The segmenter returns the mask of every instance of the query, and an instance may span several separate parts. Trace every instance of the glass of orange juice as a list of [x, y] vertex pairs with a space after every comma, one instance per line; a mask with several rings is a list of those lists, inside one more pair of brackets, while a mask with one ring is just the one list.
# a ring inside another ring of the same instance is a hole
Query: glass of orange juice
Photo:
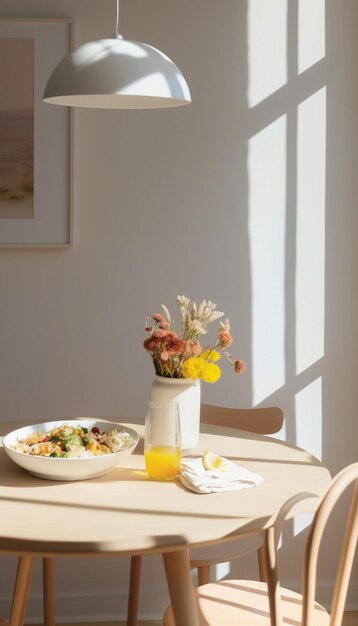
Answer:
[[172, 401], [168, 402], [154, 401], [148, 403], [148, 407], [145, 422], [144, 453], [146, 471], [148, 478], [163, 481], [173, 480], [179, 472], [181, 459], [181, 450], [180, 429], [178, 404]]

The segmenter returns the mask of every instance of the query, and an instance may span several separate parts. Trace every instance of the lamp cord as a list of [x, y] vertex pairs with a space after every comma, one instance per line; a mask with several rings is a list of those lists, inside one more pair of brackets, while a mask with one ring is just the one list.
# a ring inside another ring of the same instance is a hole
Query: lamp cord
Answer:
[[120, 13], [119, 0], [117, 0], [116, 7], [116, 35], [120, 34], [119, 31], [119, 25]]
[[119, 4], [120, 0], [117, 0], [116, 5], [116, 26], [115, 35], [117, 38], [120, 34], [119, 30], [120, 12], [120, 8]]

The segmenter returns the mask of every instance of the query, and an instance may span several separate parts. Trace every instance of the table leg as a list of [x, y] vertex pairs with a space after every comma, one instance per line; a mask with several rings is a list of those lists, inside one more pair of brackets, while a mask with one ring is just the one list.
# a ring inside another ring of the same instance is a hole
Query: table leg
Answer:
[[170, 598], [176, 626], [199, 626], [198, 616], [192, 580], [188, 550], [179, 550], [179, 551], [164, 553], [163, 558], [167, 579]]
[[263, 549], [265, 564], [265, 571], [268, 590], [270, 612], [271, 626], [281, 626], [282, 623], [281, 610], [280, 586], [277, 573], [277, 560], [275, 534], [275, 529], [272, 527], [263, 532]]
[[27, 603], [33, 567], [33, 557], [27, 556], [20, 556], [18, 562], [15, 586], [12, 602], [9, 623], [10, 626], [22, 626], [24, 621], [24, 617]]
[[55, 599], [56, 595], [55, 586], [55, 558], [45, 557], [43, 559], [43, 602], [44, 622], [45, 626], [55, 626], [56, 621], [55, 618], [56, 613], [55, 606]]
[[138, 614], [140, 591], [141, 566], [142, 560], [142, 555], [134, 555], [131, 557], [130, 572], [130, 577], [128, 598], [127, 619], [127, 626], [137, 626]]

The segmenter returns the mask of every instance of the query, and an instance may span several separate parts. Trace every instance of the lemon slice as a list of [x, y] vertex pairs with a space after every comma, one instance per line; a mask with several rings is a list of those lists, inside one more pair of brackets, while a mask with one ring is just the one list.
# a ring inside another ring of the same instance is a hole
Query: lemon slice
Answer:
[[213, 452], [209, 451], [205, 451], [202, 457], [202, 462], [205, 469], [208, 470], [223, 471], [227, 470], [227, 459], [221, 457]]

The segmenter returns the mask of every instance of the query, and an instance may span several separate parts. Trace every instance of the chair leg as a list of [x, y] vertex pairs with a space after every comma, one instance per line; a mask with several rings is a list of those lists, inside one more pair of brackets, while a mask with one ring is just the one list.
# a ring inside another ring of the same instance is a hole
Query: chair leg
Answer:
[[27, 556], [20, 556], [18, 562], [14, 592], [12, 602], [10, 615], [9, 626], [22, 626], [24, 621], [25, 612], [27, 604], [32, 574], [34, 558], [33, 557]]
[[203, 586], [201, 585], [207, 584], [211, 582], [211, 576], [210, 565], [203, 565], [197, 567], [198, 582], [198, 586]]
[[128, 600], [127, 619], [127, 626], [137, 626], [138, 612], [139, 604], [140, 586], [141, 568], [142, 558], [139, 554], [131, 557], [130, 573], [129, 592]]
[[55, 590], [55, 558], [43, 558], [43, 613], [45, 626], [55, 626], [56, 620], [55, 599], [56, 595]]
[[257, 551], [258, 563], [259, 574], [259, 578], [261, 582], [267, 582], [267, 578], [265, 560], [265, 555], [263, 546], [261, 546]]

